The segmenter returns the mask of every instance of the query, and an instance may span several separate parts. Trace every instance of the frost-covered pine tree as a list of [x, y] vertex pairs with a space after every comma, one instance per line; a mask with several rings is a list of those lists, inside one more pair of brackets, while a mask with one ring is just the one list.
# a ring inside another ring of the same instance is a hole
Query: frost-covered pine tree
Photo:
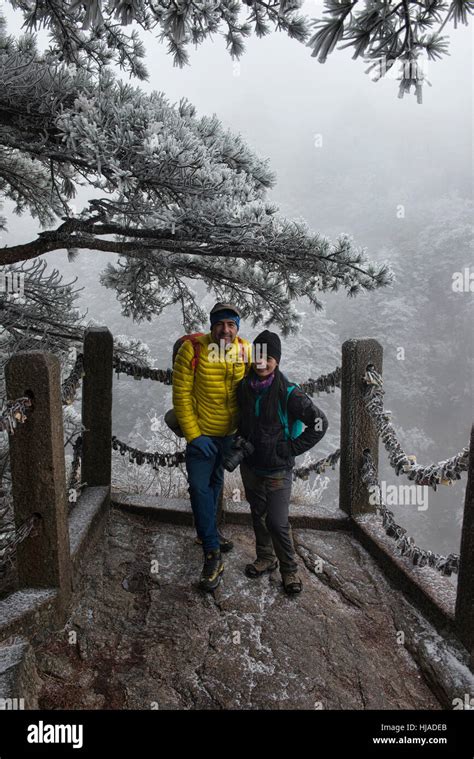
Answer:
[[[53, 227], [29, 242], [0, 249], [1, 264], [29, 261], [51, 251], [66, 249], [73, 254], [81, 249], [119, 253], [119, 264], [107, 266], [101, 281], [116, 291], [125, 315], [144, 320], [160, 314], [167, 305], [179, 303], [185, 329], [197, 329], [206, 317], [187, 282], [199, 278], [221, 299], [234, 301], [254, 324], [278, 324], [284, 335], [297, 331], [300, 317], [293, 305], [294, 299], [305, 296], [316, 309], [321, 308], [320, 292], [342, 288], [350, 295], [384, 286], [390, 281], [389, 267], [369, 261], [364, 250], [355, 247], [351, 238], [343, 233], [334, 243], [310, 230], [304, 223], [287, 220], [266, 199], [266, 192], [276, 182], [266, 160], [260, 159], [241, 139], [223, 127], [216, 116], [199, 118], [189, 101], [171, 105], [161, 93], [147, 94], [116, 79], [107, 68], [95, 76], [89, 70], [51, 62], [48, 54], [40, 55], [31, 36], [17, 41], [2, 35], [0, 64], [0, 173], [2, 194], [14, 202], [17, 212], [29, 211], [44, 226]], [[70, 206], [78, 184], [85, 181], [103, 193], [77, 215]]]
[[[23, 13], [27, 30], [34, 31], [43, 25], [50, 31], [51, 52], [60, 62], [77, 63], [86, 56], [91, 62], [100, 65], [114, 61], [137, 77], [146, 78], [143, 43], [138, 30], [154, 33], [160, 42], [165, 42], [176, 66], [183, 66], [189, 62], [190, 45], [198, 46], [217, 33], [223, 35], [231, 56], [237, 60], [245, 51], [245, 40], [253, 33], [258, 37], [263, 37], [274, 31], [282, 31], [297, 41], [306, 44], [321, 64], [337, 46], [353, 48], [353, 58], [362, 57], [370, 64], [368, 71], [375, 71], [375, 79], [380, 79], [396, 64], [401, 64], [399, 97], [413, 87], [420, 103], [424, 73], [417, 60], [423, 54], [433, 61], [448, 54], [448, 37], [441, 35], [448, 22], [466, 24], [474, 6], [472, 0], [401, 0], [324, 0], [324, 10], [320, 18], [310, 18], [299, 13], [304, 0], [242, 0], [180, 0], [176, 3], [165, 0], [130, 2], [123, 0], [34, 0], [10, 0], [11, 4]], [[132, 22], [136, 29], [128, 31]]]
[[325, 0], [325, 18], [319, 19], [313, 24], [315, 31], [307, 43], [312, 49], [312, 56], [317, 57], [319, 62], [324, 63], [329, 55], [336, 47], [353, 49], [352, 59], [362, 57], [369, 65], [366, 71], [376, 82], [391, 72], [400, 83], [398, 96], [402, 98], [413, 87], [418, 103], [422, 103], [422, 87], [426, 78], [423, 57], [428, 61], [435, 61], [448, 54], [449, 38], [442, 33], [448, 23], [467, 25], [474, 8], [473, 0], [420, 0], [364, 0]]

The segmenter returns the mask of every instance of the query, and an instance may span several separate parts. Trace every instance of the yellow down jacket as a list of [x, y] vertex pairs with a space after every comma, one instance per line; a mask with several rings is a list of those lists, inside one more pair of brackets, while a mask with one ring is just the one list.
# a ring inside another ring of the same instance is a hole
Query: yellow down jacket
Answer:
[[224, 436], [233, 433], [237, 429], [238, 411], [236, 395], [236, 386], [249, 371], [251, 363], [251, 345], [248, 341], [236, 336], [231, 344], [225, 348], [225, 358], [221, 353], [216, 361], [216, 352], [209, 348], [210, 344], [215, 345], [211, 332], [197, 338], [200, 344], [198, 364], [195, 371], [191, 363], [194, 356], [194, 349], [190, 340], [185, 340], [177, 353], [173, 369], [172, 397], [174, 410], [182, 431], [188, 443], [200, 435]]

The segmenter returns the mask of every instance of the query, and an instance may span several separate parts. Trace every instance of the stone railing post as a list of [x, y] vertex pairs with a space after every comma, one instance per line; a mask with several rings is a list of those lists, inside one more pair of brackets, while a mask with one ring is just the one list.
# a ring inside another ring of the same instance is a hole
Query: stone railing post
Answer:
[[51, 354], [38, 351], [20, 352], [9, 359], [5, 369], [7, 397], [12, 400], [27, 395], [32, 398], [33, 403], [25, 423], [19, 424], [9, 436], [10, 459], [15, 522], [17, 529], [34, 513], [40, 516], [38, 527], [16, 548], [17, 570], [20, 588], [36, 588], [55, 587], [59, 589], [60, 609], [66, 607], [71, 595], [71, 565], [68, 526], [68, 508], [66, 492], [66, 485], [60, 367], [59, 359]]
[[113, 368], [113, 336], [106, 327], [91, 327], [86, 330], [84, 342], [84, 370], [82, 402], [82, 422], [85, 429], [83, 433], [82, 482], [90, 486], [111, 486], [112, 438], [112, 390]]
[[474, 672], [474, 424], [471, 429], [469, 464], [465, 497], [464, 514], [461, 538], [460, 559], [455, 614], [455, 621], [459, 636], [471, 655], [470, 666]]
[[364, 386], [362, 380], [368, 364], [373, 364], [377, 372], [382, 373], [383, 347], [374, 339], [351, 339], [343, 343], [342, 350], [341, 406], [341, 425], [340, 446], [341, 450], [340, 467], [340, 508], [350, 515], [356, 516], [363, 513], [375, 512], [375, 505], [369, 504], [369, 493], [360, 476], [364, 448], [369, 448], [376, 467], [378, 463], [378, 436], [373, 423], [364, 405], [363, 396]]

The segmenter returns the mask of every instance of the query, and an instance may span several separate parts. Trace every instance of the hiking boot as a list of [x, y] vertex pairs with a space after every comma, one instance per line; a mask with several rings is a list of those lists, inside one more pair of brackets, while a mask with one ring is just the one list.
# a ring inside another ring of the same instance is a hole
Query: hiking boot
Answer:
[[222, 553], [226, 553], [232, 550], [234, 546], [234, 544], [231, 540], [227, 538], [218, 530], [218, 533], [220, 545], [220, 549]]
[[251, 578], [255, 578], [260, 576], [268, 572], [274, 571], [278, 566], [278, 559], [262, 559], [258, 558], [252, 563], [246, 565], [245, 570], [246, 575]]
[[299, 594], [302, 590], [302, 583], [297, 573], [295, 572], [282, 575], [282, 580], [285, 592], [290, 595]]
[[221, 553], [219, 549], [216, 549], [208, 552], [205, 556], [204, 563], [199, 582], [199, 587], [203, 590], [208, 591], [212, 591], [216, 589], [220, 582], [222, 574], [224, 570], [224, 565], [221, 558]]
[[[226, 553], [232, 550], [234, 546], [234, 544], [231, 540], [226, 538], [220, 531], [218, 531], [220, 546], [221, 553]], [[202, 545], [202, 541], [197, 535], [194, 541], [195, 544]]]

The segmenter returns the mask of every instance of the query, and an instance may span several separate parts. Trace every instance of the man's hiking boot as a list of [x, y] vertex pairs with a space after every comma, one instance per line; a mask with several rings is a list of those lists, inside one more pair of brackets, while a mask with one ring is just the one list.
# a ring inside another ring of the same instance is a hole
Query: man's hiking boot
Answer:
[[246, 565], [245, 570], [246, 575], [251, 578], [255, 578], [260, 576], [268, 572], [274, 571], [278, 566], [278, 560], [274, 559], [270, 560], [257, 558], [253, 563]]
[[234, 544], [231, 540], [227, 538], [218, 530], [218, 533], [220, 545], [220, 549], [222, 553], [226, 553], [232, 550], [234, 546]]
[[216, 589], [220, 582], [222, 574], [224, 570], [224, 565], [221, 558], [221, 553], [219, 549], [216, 549], [208, 552], [205, 557], [204, 563], [199, 583], [199, 587], [203, 590], [208, 591], [212, 591]]
[[302, 583], [297, 573], [295, 572], [282, 575], [282, 580], [285, 592], [289, 595], [294, 595], [300, 593], [302, 590]]
[[[219, 531], [218, 531], [220, 546], [221, 553], [226, 553], [232, 550], [234, 546], [234, 544], [231, 540], [227, 538]], [[199, 545], [202, 545], [202, 541], [197, 535], [194, 542]]]

